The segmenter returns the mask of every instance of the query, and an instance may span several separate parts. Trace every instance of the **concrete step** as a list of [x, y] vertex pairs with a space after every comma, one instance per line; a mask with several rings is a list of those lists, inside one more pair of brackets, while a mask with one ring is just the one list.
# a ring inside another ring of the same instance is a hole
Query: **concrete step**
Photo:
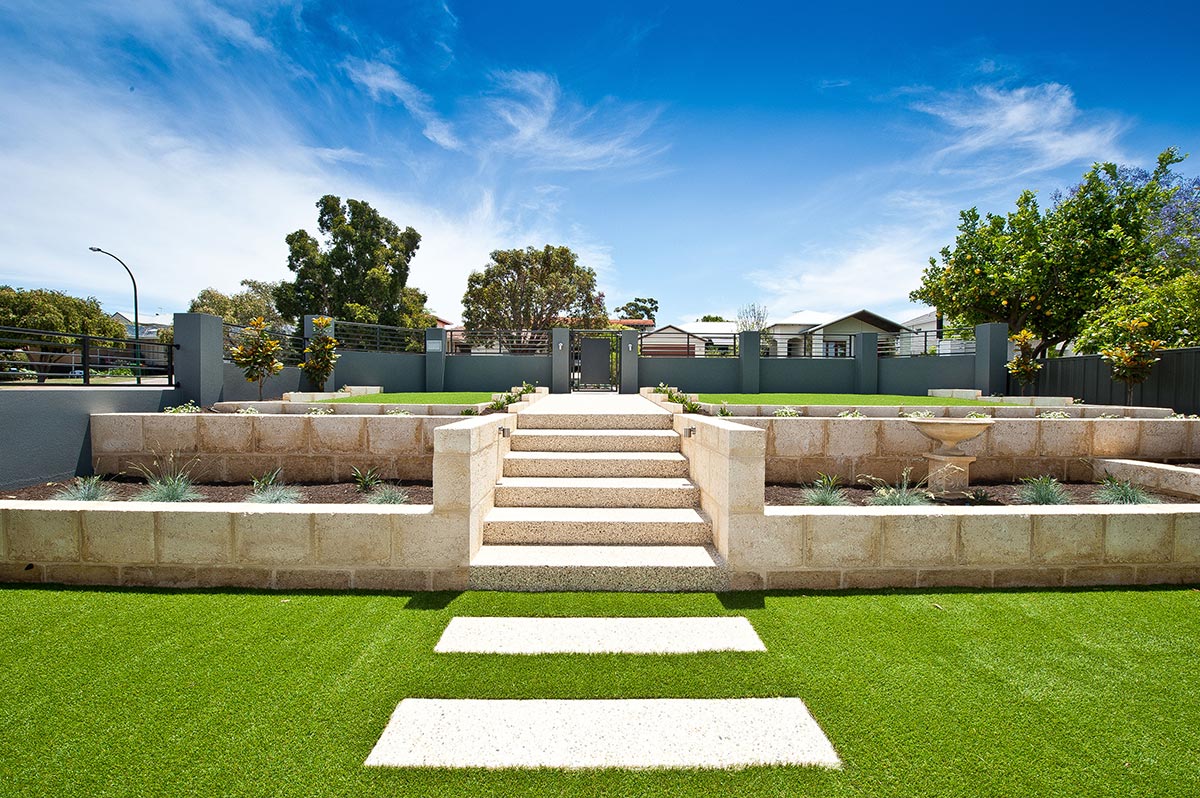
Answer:
[[503, 476], [527, 477], [688, 477], [688, 461], [682, 454], [671, 452], [532, 452], [519, 451], [508, 453], [505, 458]]
[[525, 415], [520, 415], [517, 428], [511, 435], [511, 450], [516, 451], [601, 452], [680, 452], [680, 436], [672, 430], [575, 430], [527, 429], [523, 427]]
[[699, 504], [699, 489], [687, 479], [675, 478], [659, 478], [501, 477], [495, 486], [495, 507], [673, 508], [690, 508]]
[[604, 545], [705, 545], [713, 542], [711, 525], [704, 513], [692, 508], [622, 508], [598, 510], [593, 508], [561, 507], [495, 507], [484, 517], [483, 544]]
[[673, 421], [672, 414], [651, 408], [651, 412], [627, 413], [608, 413], [598, 412], [580, 413], [524, 412], [520, 414], [519, 427], [527, 429], [547, 429], [570, 430], [586, 429], [595, 430], [672, 430]]
[[712, 546], [618, 546], [482, 545], [472, 560], [468, 576], [470, 589], [517, 591], [596, 591], [673, 592], [722, 591], [728, 589], [729, 576], [726, 564]]

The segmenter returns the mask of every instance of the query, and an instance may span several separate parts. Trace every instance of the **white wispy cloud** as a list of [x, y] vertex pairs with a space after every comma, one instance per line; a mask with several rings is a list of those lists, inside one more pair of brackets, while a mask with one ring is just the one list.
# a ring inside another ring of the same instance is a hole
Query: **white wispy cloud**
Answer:
[[448, 150], [459, 150], [462, 145], [449, 122], [443, 118], [434, 110], [433, 99], [406, 79], [393, 67], [385, 63], [354, 58], [343, 61], [343, 67], [352, 80], [366, 89], [375, 100], [392, 99], [399, 101], [410, 114], [423, 125], [423, 135], [434, 143]]
[[556, 77], [545, 73], [529, 71], [502, 71], [494, 73], [495, 94], [487, 104], [492, 115], [507, 126], [508, 134], [491, 141], [490, 149], [524, 159], [534, 168], [566, 171], [587, 170], [634, 165], [643, 162], [664, 151], [666, 146], [646, 141], [646, 135], [659, 115], [659, 109], [623, 104], [609, 97], [590, 107], [566, 97]]
[[1117, 142], [1126, 125], [1122, 120], [1080, 110], [1070, 87], [1057, 83], [1010, 88], [994, 85], [978, 86], [965, 91], [941, 94], [912, 104], [911, 108], [937, 118], [949, 129], [948, 140], [933, 156], [933, 167], [952, 171], [990, 172], [997, 177], [1010, 178], [1015, 175], [1055, 169], [1069, 164], [1122, 158]]

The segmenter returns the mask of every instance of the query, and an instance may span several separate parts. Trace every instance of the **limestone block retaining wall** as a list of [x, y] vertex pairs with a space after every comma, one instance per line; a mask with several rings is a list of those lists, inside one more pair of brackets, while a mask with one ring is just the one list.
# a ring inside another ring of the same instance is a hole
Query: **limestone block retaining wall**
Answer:
[[472, 557], [482, 544], [483, 519], [494, 505], [495, 485], [503, 471], [503, 461], [510, 449], [511, 431], [516, 428], [517, 415], [496, 414], [487, 416], [467, 418], [450, 425], [439, 427], [435, 432], [435, 452], [433, 465], [434, 509], [440, 514], [454, 517], [462, 531], [463, 543]]
[[[1096, 405], [1069, 405], [1064, 406], [941, 406], [905, 405], [728, 405], [727, 409], [736, 417], [774, 416], [775, 411], [786, 408], [797, 411], [801, 417], [837, 417], [844, 412], [857, 412], [864, 416], [879, 418], [898, 418], [900, 413], [923, 412], [932, 413], [934, 417], [963, 418], [969, 413], [982, 413], [993, 418], [1036, 418], [1039, 414], [1051, 411], [1065, 413], [1074, 418], [1098, 418], [1102, 416], [1118, 416], [1137, 419], [1162, 419], [1174, 412], [1169, 408], [1135, 407]], [[721, 404], [700, 403], [704, 412], [714, 416], [721, 408]]]
[[[765, 490], [764, 469], [765, 435], [762, 430], [725, 420], [695, 415], [675, 414], [673, 418], [673, 429], [681, 436], [681, 451], [689, 459], [690, 479], [700, 490], [701, 507], [713, 523], [714, 547], [724, 556], [728, 553], [730, 528], [746, 519], [754, 520], [762, 516]], [[693, 427], [696, 433], [688, 434]]]
[[46, 582], [72, 584], [177, 587], [213, 587], [417, 590], [466, 588], [468, 556], [465, 526], [430, 506], [181, 504], [113, 502], [50, 502], [0, 501], [0, 582]]
[[195, 459], [192, 475], [202, 480], [239, 482], [281, 467], [283, 479], [294, 482], [329, 482], [350, 479], [352, 468], [376, 467], [384, 479], [430, 479], [433, 472], [434, 429], [459, 422], [460, 417], [344, 416], [126, 413], [91, 415], [92, 466], [99, 475], [126, 472], [140, 464], [149, 466], [155, 458], [174, 452], [184, 461]]
[[[963, 450], [979, 458], [971, 467], [972, 480], [1006, 480], [1048, 474], [1060, 479], [1091, 480], [1094, 476], [1091, 458], [1152, 459], [1156, 460], [1200, 458], [1200, 421], [1181, 419], [1004, 419], [992, 425], [983, 435], [962, 445]], [[818, 473], [835, 474], [851, 482], [863, 473], [894, 481], [909, 466], [915, 479], [926, 475], [925, 454], [936, 446], [904, 418], [733, 418], [737, 423], [766, 430], [766, 480], [793, 484], [813, 481]]]
[[1200, 469], [1161, 464], [1119, 459], [1098, 459], [1095, 463], [1099, 474], [1105, 474], [1165, 493], [1186, 498], [1200, 499]]
[[728, 552], [734, 589], [820, 589], [900, 587], [1057, 587], [1062, 586], [1200, 583], [1200, 507], [1192, 505], [1137, 506], [808, 508], [769, 507], [756, 523], [747, 518], [730, 529]]

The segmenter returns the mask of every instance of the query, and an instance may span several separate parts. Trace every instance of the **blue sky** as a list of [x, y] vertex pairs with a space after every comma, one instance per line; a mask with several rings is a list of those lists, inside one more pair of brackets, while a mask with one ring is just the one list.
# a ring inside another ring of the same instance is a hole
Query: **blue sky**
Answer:
[[862, 3], [819, 9], [796, 3], [604, 2], [455, 2], [367, 3], [0, 0], [0, 282], [96, 295], [112, 310], [129, 308], [127, 279], [117, 264], [87, 251], [94, 244], [119, 254], [136, 270], [144, 311], [179, 311], [206, 285], [233, 292], [241, 278], [285, 278], [285, 234], [304, 226], [315, 232], [315, 202], [324, 192], [360, 198], [424, 236], [410, 276], [439, 314], [457, 319], [468, 273], [485, 265], [492, 249], [562, 242], [597, 271], [611, 307], [639, 295], [660, 300], [660, 323], [684, 321], [758, 301], [777, 317], [802, 309], [838, 312], [866, 307], [902, 321], [920, 311], [906, 300], [928, 258], [952, 240], [959, 208], [1006, 212], [1022, 188], [1037, 189], [1045, 202], [1098, 159], [1146, 165], [1167, 145], [1196, 153], [1181, 171], [1200, 173], [1200, 97], [1190, 4], [1020, 3], [997, 5]]

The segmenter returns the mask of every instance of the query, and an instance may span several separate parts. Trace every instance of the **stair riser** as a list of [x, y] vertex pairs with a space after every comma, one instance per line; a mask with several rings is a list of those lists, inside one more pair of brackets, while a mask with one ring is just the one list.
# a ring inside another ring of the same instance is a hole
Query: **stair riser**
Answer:
[[475, 590], [516, 591], [532, 592], [565, 591], [676, 592], [720, 592], [729, 588], [728, 573], [724, 568], [614, 567], [484, 566], [471, 566], [469, 573], [469, 588]]
[[498, 485], [495, 490], [495, 507], [551, 507], [640, 508], [689, 508], [699, 505], [699, 491], [696, 487], [682, 488], [626, 488], [592, 487], [567, 488], [553, 487], [519, 487]]
[[503, 474], [510, 477], [582, 477], [597, 478], [620, 477], [684, 478], [689, 476], [688, 461], [624, 460], [620, 461], [604, 460], [589, 460], [582, 456], [577, 459], [540, 459], [525, 458], [505, 460]]
[[679, 452], [681, 449], [679, 436], [639, 436], [634, 433], [627, 436], [524, 436], [518, 430], [511, 435], [511, 449], [515, 451], [590, 452]]
[[712, 545], [712, 530], [706, 523], [599, 523], [577, 522], [514, 521], [510, 522], [486, 522], [483, 531], [484, 544], [559, 545]]
[[519, 418], [519, 427], [527, 429], [552, 429], [663, 430], [672, 429], [673, 422], [671, 414], [604, 415], [588, 415], [523, 413]]

